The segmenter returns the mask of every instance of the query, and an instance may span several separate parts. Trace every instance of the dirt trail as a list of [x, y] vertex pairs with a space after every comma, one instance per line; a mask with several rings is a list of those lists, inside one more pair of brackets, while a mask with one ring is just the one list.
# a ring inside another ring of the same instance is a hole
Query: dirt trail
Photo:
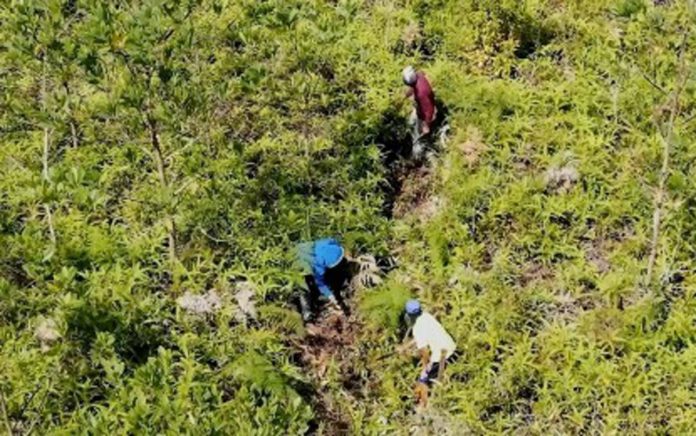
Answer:
[[315, 376], [320, 378], [325, 375], [328, 365], [332, 358], [340, 364], [346, 363], [355, 351], [354, 346], [359, 328], [357, 319], [353, 316], [347, 317], [341, 313], [325, 310], [316, 322], [307, 325], [307, 335], [299, 347], [301, 351], [301, 360], [304, 365], [312, 369]]
[[425, 166], [417, 167], [405, 167], [401, 168], [396, 172], [395, 177], [397, 182], [398, 190], [395, 194], [393, 216], [398, 219], [402, 218], [410, 213], [416, 213], [427, 204], [432, 194], [432, 173], [431, 169]]
[[[330, 388], [325, 382], [325, 376], [330, 365], [337, 365], [341, 378], [340, 382], [350, 396], [354, 393], [350, 389], [352, 381], [351, 368], [359, 352], [356, 345], [360, 324], [358, 319], [353, 315], [349, 316], [324, 308], [315, 322], [307, 325], [307, 334], [303, 340], [298, 346], [300, 353], [299, 359], [302, 365], [308, 369], [318, 388], [316, 394], [314, 407], [317, 414], [317, 421], [324, 425], [324, 434], [351, 434], [350, 416], [337, 405]], [[318, 424], [309, 430], [309, 434], [317, 434]], [[354, 388], [359, 389], [360, 385]]]
[[[307, 434], [318, 434], [321, 422], [323, 434], [340, 435], [352, 434], [350, 414], [345, 410], [341, 410], [328, 383], [327, 371], [335, 369], [340, 376], [339, 380], [341, 395], [347, 395], [351, 402], [357, 402], [373, 390], [371, 376], [356, 373], [356, 363], [364, 357], [359, 345], [359, 335], [363, 324], [355, 314], [357, 309], [354, 305], [352, 298], [356, 288], [365, 288], [373, 286], [382, 280], [377, 278], [395, 267], [391, 264], [376, 266], [375, 259], [371, 258], [372, 265], [368, 266], [370, 259], [356, 274], [345, 301], [349, 308], [351, 314], [347, 316], [339, 312], [326, 308], [322, 308], [316, 321], [306, 326], [307, 335], [296, 345], [299, 352], [298, 361], [305, 368], [317, 387], [313, 401], [317, 419]], [[427, 165], [416, 165], [406, 162], [393, 168], [393, 184], [394, 194], [391, 201], [392, 212], [391, 217], [400, 218], [412, 214], [423, 220], [427, 220], [436, 212], [439, 205], [436, 198], [432, 196], [433, 184], [433, 172]]]
[[[376, 387], [371, 384], [379, 382], [371, 377], [366, 379], [355, 373], [356, 361], [363, 358], [358, 345], [358, 334], [361, 328], [360, 322], [354, 315], [348, 317], [336, 312], [324, 311], [315, 324], [307, 325], [307, 335], [297, 347], [301, 350], [300, 359], [303, 366], [307, 368], [317, 387], [314, 405], [317, 418], [308, 434], [345, 435], [353, 434], [350, 415], [347, 410], [342, 410], [329, 386], [325, 383], [327, 371], [330, 365], [337, 365], [340, 376], [341, 395], [347, 395], [351, 402], [358, 402], [370, 391]], [[471, 434], [471, 432], [446, 413], [430, 405], [425, 409], [409, 414], [407, 433], [418, 436], [434, 434], [450, 435]], [[319, 434], [319, 422], [323, 427]]]

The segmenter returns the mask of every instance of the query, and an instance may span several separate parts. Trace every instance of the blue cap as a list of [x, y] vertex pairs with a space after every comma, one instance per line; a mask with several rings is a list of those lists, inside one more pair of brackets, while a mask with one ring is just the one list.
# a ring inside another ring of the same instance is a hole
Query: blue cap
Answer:
[[421, 313], [421, 306], [419, 301], [414, 299], [409, 299], [411, 300], [408, 300], [405, 306], [406, 313], [410, 315], [417, 315]]
[[330, 238], [314, 241], [314, 257], [329, 268], [332, 268], [338, 265], [344, 257], [344, 249], [336, 239]]

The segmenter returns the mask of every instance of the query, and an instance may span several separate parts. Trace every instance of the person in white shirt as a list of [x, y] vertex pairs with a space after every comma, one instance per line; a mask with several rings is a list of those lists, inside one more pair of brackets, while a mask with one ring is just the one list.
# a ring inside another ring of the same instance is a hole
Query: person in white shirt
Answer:
[[447, 362], [451, 362], [456, 356], [456, 345], [453, 339], [440, 323], [429, 313], [423, 311], [419, 300], [409, 300], [405, 307], [407, 319], [412, 326], [413, 340], [405, 345], [407, 346], [414, 345], [419, 350], [421, 357], [422, 370], [417, 380], [416, 395], [419, 405], [426, 405], [428, 388], [438, 376], [443, 365]]

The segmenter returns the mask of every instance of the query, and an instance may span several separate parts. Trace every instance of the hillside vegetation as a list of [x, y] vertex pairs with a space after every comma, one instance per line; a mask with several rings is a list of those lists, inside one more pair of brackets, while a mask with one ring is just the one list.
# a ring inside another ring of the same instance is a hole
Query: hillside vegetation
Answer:
[[[427, 0], [187, 0], [183, 1], [11, 0], [0, 4], [0, 428], [9, 434], [467, 434], [692, 433], [696, 431], [696, 183], [696, 6], [693, 1]], [[354, 288], [350, 325], [337, 324], [331, 344], [312, 343], [292, 302], [299, 278], [291, 254], [295, 242], [327, 236], [339, 237], [352, 254], [395, 258], [398, 267]], [[402, 304], [417, 296], [453, 335], [462, 354], [433, 392], [428, 410], [414, 415], [411, 393], [417, 370], [414, 357], [397, 353]], [[440, 152], [421, 168], [407, 165], [409, 103], [404, 100], [400, 72], [409, 63], [426, 72], [449, 118]], [[245, 318], [238, 307], [240, 291], [253, 290], [256, 320]], [[206, 294], [211, 302], [194, 314], [182, 303]]]

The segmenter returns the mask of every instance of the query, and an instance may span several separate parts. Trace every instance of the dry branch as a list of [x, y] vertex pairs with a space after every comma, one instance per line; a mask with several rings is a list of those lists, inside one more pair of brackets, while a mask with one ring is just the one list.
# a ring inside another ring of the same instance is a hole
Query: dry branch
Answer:
[[[42, 165], [42, 179], [48, 184], [50, 184], [49, 165], [50, 137], [51, 133], [46, 125], [43, 130], [43, 142]], [[54, 247], [56, 244], [56, 237], [51, 210], [49, 203], [44, 203], [44, 209], [47, 220], [48, 228], [51, 242]], [[42, 112], [46, 115], [46, 64], [45, 55], [42, 61], [42, 77], [40, 98], [41, 100]]]
[[73, 148], [77, 148], [79, 143], [78, 144], [78, 139], [77, 135], [76, 128], [74, 121], [70, 121], [69, 126], [70, 124], [71, 134], [71, 140]]
[[[161, 186], [164, 189], [168, 189], [169, 185], [168, 179], [166, 175], [165, 164], [156, 122], [153, 117], [148, 114], [147, 119], [147, 123], [150, 134], [151, 145], [154, 153], [155, 161]], [[173, 216], [168, 211], [166, 219], [168, 234], [168, 243], [170, 261], [175, 262], [177, 258], [177, 237], [176, 224]]]
[[50, 238], [52, 244], [55, 245], [56, 243], [56, 235], [55, 230], [53, 225], [53, 221], [51, 209], [49, 205], [48, 204], [44, 204], [44, 208], [48, 225]]
[[63, 85], [67, 96], [67, 101], [69, 124], [71, 136], [71, 143], [73, 148], [77, 148], [79, 144], [75, 119], [72, 112], [73, 112], [70, 102], [72, 101], [72, 95], [70, 87], [66, 80]]
[[13, 432], [10, 423], [7, 411], [5, 397], [4, 393], [1, 389], [0, 392], [0, 408], [2, 409], [3, 419], [5, 423], [7, 434], [8, 436], [12, 436]]
[[679, 61], [678, 73], [676, 86], [670, 96], [669, 107], [669, 116], [667, 124], [663, 129], [656, 121], [656, 129], [663, 144], [663, 154], [658, 187], [655, 199], [652, 227], [652, 235], [650, 243], [650, 251], [648, 260], [647, 271], [644, 284], [645, 290], [649, 287], [652, 281], [657, 254], [661, 224], [663, 216], [663, 210], [666, 194], [665, 190], [666, 183], [670, 170], [670, 154], [673, 147], [673, 136], [675, 121], [680, 113], [680, 97], [689, 76], [689, 72], [686, 63], [686, 48], [689, 32], [684, 32], [678, 55]]

